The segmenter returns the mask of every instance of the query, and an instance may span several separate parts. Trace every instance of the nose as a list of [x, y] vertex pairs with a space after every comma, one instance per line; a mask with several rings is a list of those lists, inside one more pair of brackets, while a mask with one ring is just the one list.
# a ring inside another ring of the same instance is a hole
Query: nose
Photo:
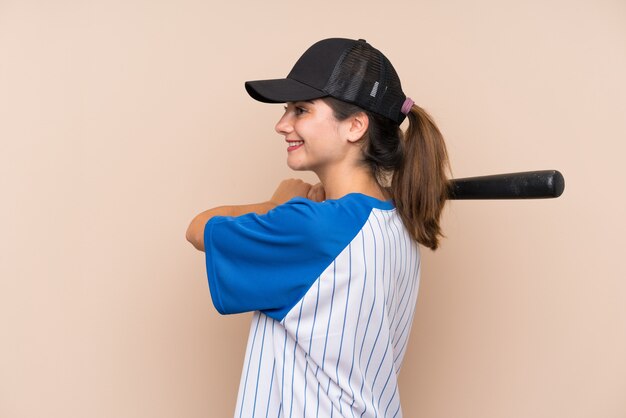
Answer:
[[293, 130], [293, 126], [291, 122], [290, 114], [286, 111], [276, 124], [275, 127], [275, 131], [280, 134], [285, 135], [290, 134]]

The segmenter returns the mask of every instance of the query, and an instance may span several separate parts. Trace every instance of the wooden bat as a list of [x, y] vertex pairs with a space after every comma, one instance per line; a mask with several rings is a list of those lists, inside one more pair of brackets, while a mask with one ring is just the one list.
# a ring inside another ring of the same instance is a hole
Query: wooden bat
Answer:
[[459, 200], [482, 199], [530, 199], [557, 198], [564, 192], [564, 178], [558, 170], [543, 170], [541, 171], [533, 171], [501, 174], [455, 179], [450, 180], [450, 186], [449, 199]]

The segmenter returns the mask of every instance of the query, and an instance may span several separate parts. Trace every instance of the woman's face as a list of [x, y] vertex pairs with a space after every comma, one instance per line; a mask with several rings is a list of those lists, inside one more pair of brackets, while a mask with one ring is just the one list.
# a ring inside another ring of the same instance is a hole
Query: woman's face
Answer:
[[275, 126], [276, 131], [285, 137], [287, 148], [287, 165], [294, 170], [310, 170], [320, 174], [345, 161], [349, 148], [349, 143], [346, 139], [346, 132], [349, 122], [339, 121], [334, 117], [332, 109], [322, 100], [318, 99], [312, 101], [292, 102], [287, 103], [284, 114]]

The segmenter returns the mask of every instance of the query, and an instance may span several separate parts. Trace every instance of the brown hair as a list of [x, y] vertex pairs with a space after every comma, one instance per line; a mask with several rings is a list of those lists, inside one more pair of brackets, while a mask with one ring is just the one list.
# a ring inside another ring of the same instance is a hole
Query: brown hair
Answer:
[[413, 239], [432, 250], [437, 249], [441, 236], [440, 217], [449, 193], [449, 163], [445, 143], [441, 133], [428, 113], [418, 105], [413, 105], [408, 115], [409, 126], [404, 134], [397, 123], [387, 118], [362, 109], [357, 106], [329, 97], [322, 99], [332, 108], [336, 119], [343, 120], [359, 112], [365, 113], [369, 119], [369, 125], [363, 150], [364, 162], [369, 168], [381, 187], [389, 191], [402, 220]]

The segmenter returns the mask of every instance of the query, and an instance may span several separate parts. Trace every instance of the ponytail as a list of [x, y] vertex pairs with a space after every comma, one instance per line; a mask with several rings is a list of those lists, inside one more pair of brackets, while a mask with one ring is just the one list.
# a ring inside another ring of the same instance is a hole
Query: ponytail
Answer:
[[442, 134], [426, 111], [414, 104], [407, 116], [409, 121], [409, 126], [404, 135], [403, 144], [403, 158], [400, 167], [394, 171], [391, 183], [391, 192], [393, 199], [405, 226], [413, 238], [425, 246], [433, 250], [437, 249], [439, 242], [439, 237], [443, 236], [440, 225], [440, 216], [448, 196], [448, 176], [449, 164], [446, 147]]
[[432, 119], [425, 110], [416, 105], [412, 106], [407, 116], [409, 123], [407, 131], [403, 134], [397, 123], [385, 117], [331, 97], [322, 99], [332, 108], [336, 119], [343, 120], [359, 111], [367, 114], [369, 121], [366, 143], [363, 149], [363, 159], [381, 187], [389, 191], [404, 225], [413, 239], [432, 250], [437, 249], [441, 235], [440, 216], [448, 196], [448, 176], [449, 164], [445, 143], [442, 135]]

